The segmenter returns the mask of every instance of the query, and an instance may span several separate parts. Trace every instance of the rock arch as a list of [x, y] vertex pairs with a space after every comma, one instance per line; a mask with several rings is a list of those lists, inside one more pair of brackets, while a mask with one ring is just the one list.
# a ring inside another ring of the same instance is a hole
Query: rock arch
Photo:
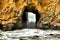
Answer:
[[[22, 19], [22, 17], [25, 13], [24, 12], [34, 12], [32, 13], [36, 14], [36, 26], [35, 26], [37, 29], [37, 23], [39, 22], [40, 14], [36, 8], [36, 7], [32, 5], [28, 5], [27, 7], [26, 5], [22, 14], [21, 18]], [[26, 21], [24, 19], [20, 21], [24, 22], [23, 21], [23, 20]]]
[[[45, 24], [49, 24], [55, 26], [59, 26], [60, 28], [60, 23], [57, 21], [60, 21], [60, 17], [59, 12], [60, 14], [60, 8], [59, 10], [60, 4], [58, 2], [60, 1], [58, 0], [37, 0], [39, 1], [35, 0], [1, 0], [3, 1], [0, 0], [0, 24], [2, 24], [4, 28], [5, 27], [7, 29], [8, 29], [7, 26], [12, 25], [13, 23], [13, 25], [18, 22], [20, 22], [21, 27], [22, 26], [21, 22], [22, 22], [21, 17], [23, 14], [24, 8], [27, 6], [32, 6], [36, 8], [38, 10], [39, 14], [40, 16], [41, 14], [41, 18], [39, 18], [38, 26], [36, 27], [40, 28], [44, 28], [42, 26]], [[54, 17], [54, 21], [53, 19]], [[19, 19], [20, 21], [18, 21]]]

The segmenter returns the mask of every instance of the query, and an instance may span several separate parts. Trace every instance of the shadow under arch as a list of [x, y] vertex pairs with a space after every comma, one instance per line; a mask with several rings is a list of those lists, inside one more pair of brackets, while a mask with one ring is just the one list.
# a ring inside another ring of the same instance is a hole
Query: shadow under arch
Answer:
[[[33, 27], [37, 28], [37, 24], [39, 21], [40, 15], [37, 9], [35, 9], [37, 8], [31, 5], [27, 5], [29, 6], [25, 6], [22, 16], [22, 22], [23, 28], [27, 28], [27, 17], [26, 12], [31, 12], [35, 14], [36, 14], [36, 19], [35, 26]], [[32, 29], [33, 29], [33, 28], [32, 27]]]

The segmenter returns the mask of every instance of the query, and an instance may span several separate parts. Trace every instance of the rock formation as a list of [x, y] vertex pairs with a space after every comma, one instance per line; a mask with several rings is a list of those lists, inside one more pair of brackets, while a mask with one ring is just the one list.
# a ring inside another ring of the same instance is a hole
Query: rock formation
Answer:
[[0, 0], [0, 24], [3, 25], [2, 28], [4, 30], [12, 30], [14, 27], [14, 29], [18, 28], [16, 29], [20, 28], [24, 28], [22, 26], [22, 18], [23, 12], [26, 6], [27, 8], [29, 5], [30, 9], [32, 6], [35, 7], [36, 11], [37, 9], [39, 13], [39, 15], [41, 15], [38, 22], [37, 21], [37, 26], [35, 27], [40, 28], [47, 28], [60, 29], [60, 7], [59, 9], [60, 5], [60, 0]]

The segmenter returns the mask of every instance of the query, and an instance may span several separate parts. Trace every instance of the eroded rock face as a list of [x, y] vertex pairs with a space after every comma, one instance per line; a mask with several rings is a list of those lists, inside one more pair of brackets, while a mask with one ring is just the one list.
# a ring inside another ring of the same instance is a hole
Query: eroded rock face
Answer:
[[[60, 1], [58, 0], [0, 0], [0, 24], [4, 25], [2, 27], [2, 29], [5, 30], [12, 30], [12, 28], [24, 28], [22, 26], [22, 18], [23, 12], [25, 8], [25, 7], [30, 6], [36, 7], [35, 8], [37, 11], [38, 9], [39, 15], [41, 15], [39, 21], [37, 23], [37, 28], [57, 28], [60, 27], [60, 7], [59, 9], [60, 5]], [[10, 27], [9, 24], [12, 25], [14, 25]], [[6, 28], [9, 27], [11, 29]], [[4, 28], [5, 26], [5, 29], [3, 29]], [[18, 27], [16, 27], [16, 26], [17, 26]], [[57, 27], [57, 26], [58, 26], [59, 27]]]

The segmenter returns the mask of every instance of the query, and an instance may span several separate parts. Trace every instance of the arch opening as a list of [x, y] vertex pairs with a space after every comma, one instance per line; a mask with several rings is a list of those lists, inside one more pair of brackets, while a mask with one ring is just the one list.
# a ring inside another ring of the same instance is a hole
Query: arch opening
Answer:
[[[37, 28], [37, 23], [39, 21], [39, 17], [41, 16], [39, 15], [38, 10], [34, 7], [33, 6], [31, 7], [31, 6], [27, 6], [27, 7], [25, 7], [24, 11], [23, 11], [23, 15], [22, 15], [22, 25], [23, 25], [23, 28], [29, 28], [29, 29], [34, 29]], [[29, 13], [31, 18], [29, 19]], [[31, 15], [32, 13], [33, 15]], [[29, 22], [29, 20], [31, 21]], [[32, 17], [31, 16], [32, 16]]]

